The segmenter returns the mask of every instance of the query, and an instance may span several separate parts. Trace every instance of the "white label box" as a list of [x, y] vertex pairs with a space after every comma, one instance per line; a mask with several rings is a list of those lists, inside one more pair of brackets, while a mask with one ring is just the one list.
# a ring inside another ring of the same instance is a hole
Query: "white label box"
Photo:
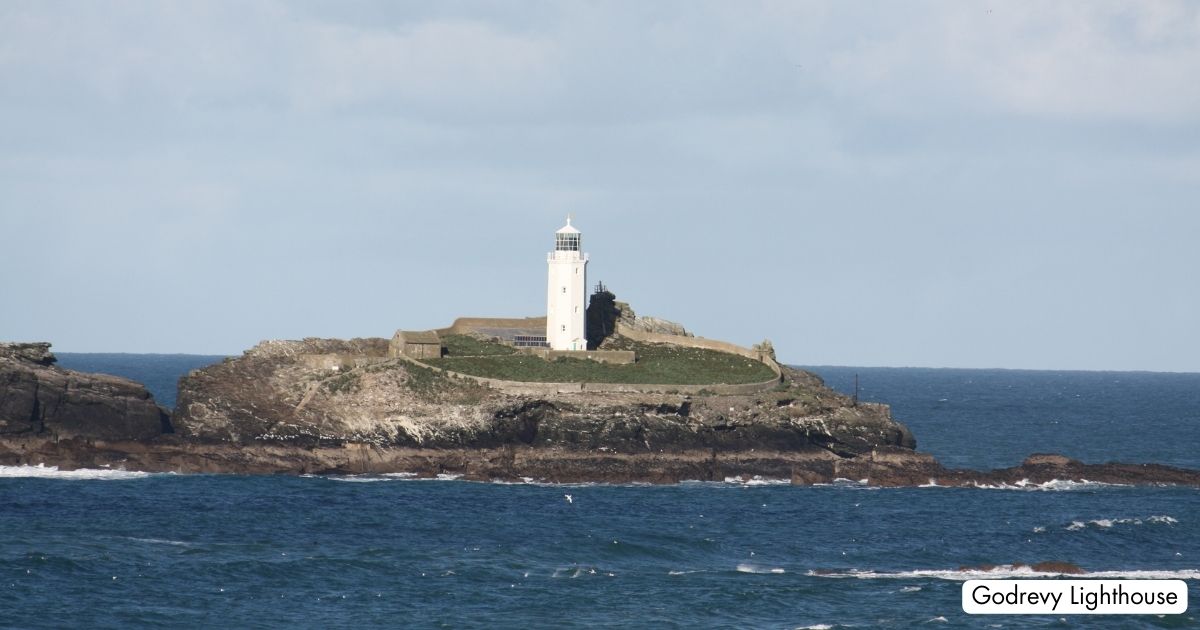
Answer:
[[1003, 580], [967, 580], [962, 587], [962, 609], [969, 614], [1022, 614], [1045, 615], [1095, 614], [1183, 614], [1188, 608], [1188, 590], [1185, 580], [1035, 579], [1007, 579]]

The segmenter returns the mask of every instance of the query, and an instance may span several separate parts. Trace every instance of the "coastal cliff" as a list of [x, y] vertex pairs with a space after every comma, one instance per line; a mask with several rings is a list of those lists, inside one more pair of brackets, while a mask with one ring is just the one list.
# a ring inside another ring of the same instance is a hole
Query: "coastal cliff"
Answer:
[[84, 373], [58, 368], [49, 343], [0, 343], [0, 438], [36, 436], [52, 439], [103, 439], [142, 440], [155, 438], [172, 430], [167, 412], [158, 406], [144, 386], [131, 380], [109, 375]]
[[240, 357], [192, 373], [181, 380], [174, 425], [182, 436], [213, 442], [310, 446], [365, 444], [377, 447], [434, 448], [495, 448], [509, 445], [570, 451], [621, 453], [676, 453], [695, 450], [738, 451], [823, 451], [839, 456], [856, 456], [879, 446], [916, 447], [909, 429], [892, 419], [887, 405], [855, 404], [847, 397], [828, 388], [813, 374], [785, 367], [777, 387], [751, 395], [686, 395], [669, 392], [584, 392], [556, 395], [512, 394], [402, 359], [385, 359], [383, 339], [325, 340], [263, 342]]
[[143, 387], [127, 379], [61, 370], [46, 344], [0, 344], [0, 465], [49, 465], [66, 469], [103, 467], [154, 472], [266, 474], [406, 474], [421, 477], [451, 475], [473, 480], [621, 483], [777, 479], [800, 485], [852, 482], [878, 486], [1027, 486], [1059, 481], [1200, 486], [1200, 471], [1149, 464], [1087, 464], [1058, 455], [1033, 455], [1019, 466], [989, 471], [946, 469], [930, 455], [916, 451], [913, 436], [883, 405], [860, 404], [826, 387], [816, 375], [784, 367], [778, 384], [749, 395], [683, 394], [666, 391], [607, 391], [533, 395], [507, 392], [403, 359], [387, 359], [384, 339], [328, 340], [267, 341], [239, 356], [182, 377], [175, 417], [171, 420]]

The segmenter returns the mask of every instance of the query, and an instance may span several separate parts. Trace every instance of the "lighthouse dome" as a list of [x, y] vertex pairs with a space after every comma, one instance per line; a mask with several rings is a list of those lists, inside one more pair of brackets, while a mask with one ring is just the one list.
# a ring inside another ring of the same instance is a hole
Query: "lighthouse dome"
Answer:
[[581, 232], [571, 225], [571, 220], [569, 217], [565, 226], [559, 229], [556, 233], [559, 234], [578, 234]]
[[556, 232], [555, 243], [555, 252], [579, 252], [581, 249], [581, 235], [580, 231], [571, 225], [571, 218], [567, 217], [567, 224]]

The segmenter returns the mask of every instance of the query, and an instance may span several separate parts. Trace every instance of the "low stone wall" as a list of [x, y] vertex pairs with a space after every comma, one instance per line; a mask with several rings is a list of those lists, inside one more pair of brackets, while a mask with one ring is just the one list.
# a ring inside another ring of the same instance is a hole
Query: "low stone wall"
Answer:
[[591, 360], [604, 363], [617, 364], [633, 364], [636, 360], [636, 353], [632, 351], [602, 350], [582, 351], [558, 351], [547, 348], [533, 348], [521, 347], [516, 349], [522, 353], [540, 357], [547, 360], [554, 360], [560, 357]]
[[618, 321], [615, 333], [636, 341], [651, 343], [665, 343], [679, 346], [714, 350], [738, 355], [764, 363], [774, 371], [777, 377], [776, 381], [782, 378], [782, 370], [778, 363], [766, 352], [740, 346], [727, 342], [708, 339], [702, 337], [673, 335], [635, 330]]
[[714, 395], [748, 395], [772, 389], [781, 381], [778, 377], [760, 383], [691, 385], [687, 384], [645, 384], [589, 382], [553, 383], [545, 382], [513, 381], [481, 377], [431, 366], [411, 358], [402, 356], [397, 358], [430, 370], [477, 383], [506, 393], [524, 395], [551, 395], [581, 393], [659, 393], [689, 395], [709, 394]]
[[469, 334], [481, 328], [502, 328], [527, 329], [540, 331], [544, 334], [546, 323], [546, 317], [504, 318], [461, 317], [454, 320], [451, 326], [435, 330], [441, 335], [454, 334]]
[[[529, 395], [551, 395], [577, 393], [662, 393], [688, 395], [701, 394], [724, 395], [748, 395], [772, 389], [782, 381], [782, 368], [767, 353], [726, 342], [697, 337], [653, 333], [631, 329], [618, 322], [616, 333], [634, 340], [649, 343], [664, 343], [687, 347], [707, 349], [734, 354], [762, 362], [772, 369], [775, 375], [772, 379], [758, 383], [693, 385], [677, 384], [580, 383], [551, 383], [503, 380], [476, 376], [435, 367], [406, 356], [395, 357], [437, 372], [472, 381], [510, 394]], [[616, 358], [627, 353], [632, 364], [633, 351], [550, 351], [546, 349], [520, 349], [531, 353], [546, 352], [547, 359], [562, 356], [577, 356], [581, 358], [594, 358], [589, 355], [611, 355]], [[469, 331], [473, 325], [484, 322], [491, 324], [499, 321], [514, 323], [545, 318], [529, 318], [525, 320], [501, 320], [478, 318], [460, 318], [449, 328], [437, 330], [441, 334], [456, 334]]]

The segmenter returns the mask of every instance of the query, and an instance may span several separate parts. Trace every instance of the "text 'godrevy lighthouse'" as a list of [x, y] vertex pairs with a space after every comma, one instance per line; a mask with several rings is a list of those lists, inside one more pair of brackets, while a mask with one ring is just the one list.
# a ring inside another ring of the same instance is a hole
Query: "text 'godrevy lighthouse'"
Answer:
[[586, 307], [585, 300], [587, 255], [581, 252], [581, 232], [570, 224], [572, 218], [568, 217], [567, 224], [556, 232], [555, 250], [548, 254], [547, 342], [552, 350], [586, 350], [585, 313]]

